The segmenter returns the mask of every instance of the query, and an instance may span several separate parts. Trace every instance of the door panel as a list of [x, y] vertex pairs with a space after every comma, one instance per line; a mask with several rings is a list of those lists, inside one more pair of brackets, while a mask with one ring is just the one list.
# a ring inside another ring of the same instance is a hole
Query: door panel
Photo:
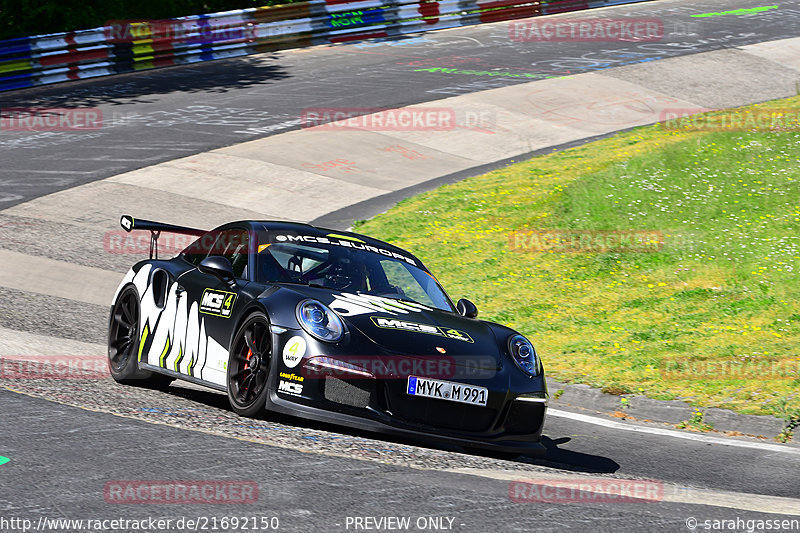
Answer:
[[[185, 331], [184, 344], [184, 356], [179, 366], [183, 372], [221, 385], [225, 385], [228, 355], [228, 344], [233, 326], [230, 314], [224, 317], [226, 299], [229, 303], [229, 310], [233, 310], [237, 304], [238, 296], [237, 292], [214, 276], [205, 274], [195, 269], [186, 273], [178, 280], [185, 292], [181, 298], [183, 308], [187, 309], [185, 322], [181, 322]], [[174, 362], [180, 357], [177, 350], [171, 357]]]

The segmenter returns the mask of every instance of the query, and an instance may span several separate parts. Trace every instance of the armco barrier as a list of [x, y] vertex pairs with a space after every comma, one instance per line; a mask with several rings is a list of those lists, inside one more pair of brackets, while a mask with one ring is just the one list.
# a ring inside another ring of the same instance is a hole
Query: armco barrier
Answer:
[[307, 2], [247, 9], [164, 20], [136, 21], [110, 21], [106, 26], [87, 30], [27, 37], [0, 41], [0, 91], [133, 71], [233, 57], [280, 49], [392, 36], [410, 33], [574, 11], [652, 0], [563, 0], [551, 1], [475, 0], [410, 1], [402, 0], [312, 0]]

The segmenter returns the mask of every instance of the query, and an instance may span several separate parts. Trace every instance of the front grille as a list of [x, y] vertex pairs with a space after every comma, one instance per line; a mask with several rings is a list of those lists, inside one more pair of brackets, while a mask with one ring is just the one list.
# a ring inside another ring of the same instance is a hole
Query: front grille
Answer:
[[544, 404], [536, 402], [513, 401], [510, 407], [506, 418], [505, 429], [507, 434], [522, 435], [536, 433], [541, 427], [543, 418]]
[[323, 394], [324, 398], [330, 401], [352, 407], [363, 408], [369, 406], [372, 386], [371, 380], [346, 381], [332, 376], [326, 376], [324, 381], [323, 390]]
[[393, 414], [407, 422], [439, 428], [470, 432], [484, 432], [490, 427], [496, 415], [496, 411], [490, 408], [456, 403], [441, 400], [409, 397], [401, 400], [392, 402], [391, 409]]

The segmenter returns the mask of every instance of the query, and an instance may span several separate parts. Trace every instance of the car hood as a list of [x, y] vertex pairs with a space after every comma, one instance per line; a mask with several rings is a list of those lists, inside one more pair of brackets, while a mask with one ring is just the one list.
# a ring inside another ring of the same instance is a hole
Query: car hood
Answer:
[[360, 294], [332, 293], [318, 298], [340, 315], [349, 325], [387, 352], [415, 356], [440, 356], [444, 354], [459, 359], [469, 358], [471, 365], [482, 368], [500, 369], [501, 359], [497, 342], [491, 328], [484, 322], [408, 301]]

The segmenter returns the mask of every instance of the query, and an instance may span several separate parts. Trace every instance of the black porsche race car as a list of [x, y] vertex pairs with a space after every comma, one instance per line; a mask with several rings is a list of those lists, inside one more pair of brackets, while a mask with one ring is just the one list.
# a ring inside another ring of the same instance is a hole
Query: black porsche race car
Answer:
[[[126, 231], [151, 231], [150, 259], [137, 263], [129, 270], [116, 292], [110, 314], [108, 352], [110, 373], [117, 382], [130, 384], [148, 380], [165, 384], [177, 378], [226, 392], [232, 409], [243, 416], [256, 416], [262, 409], [373, 431], [441, 440], [467, 447], [531, 454], [545, 452], [540, 440], [548, 399], [542, 365], [532, 344], [520, 333], [501, 325], [477, 319], [476, 305], [462, 298], [455, 306], [437, 280], [413, 254], [389, 244], [355, 233], [329, 230], [298, 223], [255, 221], [233, 222], [208, 231], [124, 217], [120, 221]], [[172, 259], [158, 260], [158, 239], [162, 232], [195, 236], [195, 240]]]

